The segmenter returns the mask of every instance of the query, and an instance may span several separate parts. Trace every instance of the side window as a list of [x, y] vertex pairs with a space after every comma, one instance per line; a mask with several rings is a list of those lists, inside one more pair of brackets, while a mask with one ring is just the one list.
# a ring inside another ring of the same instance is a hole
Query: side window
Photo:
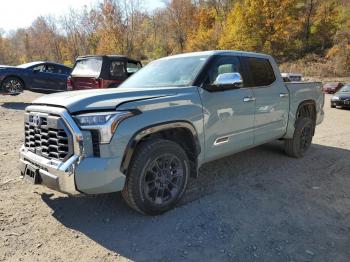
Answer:
[[110, 76], [113, 77], [120, 78], [125, 77], [126, 74], [125, 69], [125, 63], [122, 61], [112, 61], [110, 65]]
[[43, 64], [35, 66], [32, 68], [33, 71], [38, 72], [44, 72], [45, 70], [45, 65]]
[[62, 66], [56, 66], [56, 73], [61, 74], [69, 74], [69, 72], [67, 68]]
[[251, 57], [245, 57], [243, 58], [246, 63], [251, 76], [251, 83], [248, 85], [252, 87], [257, 87], [268, 86], [272, 84], [276, 79], [275, 74], [271, 65], [268, 59]]
[[48, 64], [46, 67], [46, 72], [49, 73], [56, 73], [56, 69], [54, 65]]
[[208, 78], [206, 82], [207, 84], [212, 85], [220, 74], [231, 73], [240, 73], [243, 79], [243, 86], [245, 84], [242, 67], [240, 61], [238, 57], [230, 56], [221, 56], [223, 57], [218, 57], [210, 68], [208, 72]]
[[141, 69], [141, 65], [138, 63], [128, 62], [127, 65], [127, 72], [128, 74], [132, 74], [136, 72], [140, 69]]

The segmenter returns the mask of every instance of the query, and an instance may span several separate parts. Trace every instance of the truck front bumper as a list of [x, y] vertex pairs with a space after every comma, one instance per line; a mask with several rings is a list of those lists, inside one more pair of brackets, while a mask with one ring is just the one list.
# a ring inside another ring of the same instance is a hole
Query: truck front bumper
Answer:
[[64, 162], [53, 161], [37, 155], [23, 146], [20, 150], [20, 161], [19, 168], [23, 176], [35, 184], [42, 184], [52, 189], [69, 195], [90, 194], [95, 194], [108, 193], [120, 191], [123, 189], [125, 182], [125, 175], [119, 170], [121, 158], [101, 158], [89, 157], [81, 159], [76, 155], [74, 155]]
[[21, 172], [22, 176], [29, 179], [36, 184], [42, 184], [54, 190], [71, 195], [77, 195], [82, 194], [76, 188], [75, 184], [74, 171], [75, 166], [78, 160], [78, 156], [74, 155], [65, 162], [64, 163], [60, 162], [53, 161], [37, 155], [22, 146], [20, 150], [20, 159], [19, 168]]

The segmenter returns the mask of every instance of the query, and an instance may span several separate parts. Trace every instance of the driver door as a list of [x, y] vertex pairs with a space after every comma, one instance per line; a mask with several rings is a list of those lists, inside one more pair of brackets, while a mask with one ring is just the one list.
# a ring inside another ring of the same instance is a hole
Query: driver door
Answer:
[[[205, 75], [206, 79], [203, 88], [200, 89], [200, 95], [202, 100], [204, 116], [204, 125], [206, 144], [205, 156], [208, 161], [223, 157], [253, 146], [254, 136], [254, 120], [255, 102], [253, 98], [253, 94], [251, 89], [245, 86], [245, 78], [239, 57], [235, 56], [217, 56]], [[213, 91], [206, 87], [214, 83], [220, 74], [239, 73], [243, 78], [243, 87], [239, 87], [226, 88]]]
[[45, 79], [44, 79], [46, 67], [45, 64], [38, 64], [40, 65], [35, 65], [32, 69], [32, 73], [31, 84], [30, 88], [33, 89], [44, 89], [45, 85]]

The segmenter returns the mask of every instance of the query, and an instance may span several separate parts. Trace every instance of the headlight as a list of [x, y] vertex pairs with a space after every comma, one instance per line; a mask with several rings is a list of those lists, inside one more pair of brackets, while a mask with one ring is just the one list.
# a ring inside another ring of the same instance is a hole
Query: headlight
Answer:
[[333, 96], [331, 100], [334, 101], [335, 101], [339, 100], [339, 97], [337, 96]]
[[119, 123], [123, 120], [133, 115], [133, 113], [126, 111], [118, 111], [114, 112], [110, 112], [92, 113], [83, 114], [75, 116], [75, 118], [81, 129], [90, 130], [98, 130], [100, 137], [100, 143], [110, 143], [114, 133]]

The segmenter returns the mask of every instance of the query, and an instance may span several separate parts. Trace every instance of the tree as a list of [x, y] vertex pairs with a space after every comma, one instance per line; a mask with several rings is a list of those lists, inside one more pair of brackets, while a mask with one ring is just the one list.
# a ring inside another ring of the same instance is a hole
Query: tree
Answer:
[[170, 43], [174, 52], [183, 52], [185, 49], [187, 37], [193, 25], [193, 14], [196, 12], [195, 7], [191, 0], [172, 0], [167, 4], [166, 9], [168, 17], [168, 21], [169, 29], [171, 33]]
[[216, 23], [217, 19], [216, 12], [213, 8], [200, 8], [196, 13], [194, 17], [194, 23], [193, 30], [189, 32], [188, 36], [187, 45], [186, 49], [190, 51], [201, 51], [211, 49], [216, 49], [218, 40], [218, 28]]
[[331, 47], [333, 43], [333, 38], [336, 33], [338, 28], [339, 12], [339, 5], [337, 1], [331, 0], [326, 1], [322, 1], [319, 5], [315, 13], [315, 16], [313, 20], [313, 24], [311, 28], [311, 45], [313, 45], [315, 49], [319, 48], [322, 52], [326, 49]]

